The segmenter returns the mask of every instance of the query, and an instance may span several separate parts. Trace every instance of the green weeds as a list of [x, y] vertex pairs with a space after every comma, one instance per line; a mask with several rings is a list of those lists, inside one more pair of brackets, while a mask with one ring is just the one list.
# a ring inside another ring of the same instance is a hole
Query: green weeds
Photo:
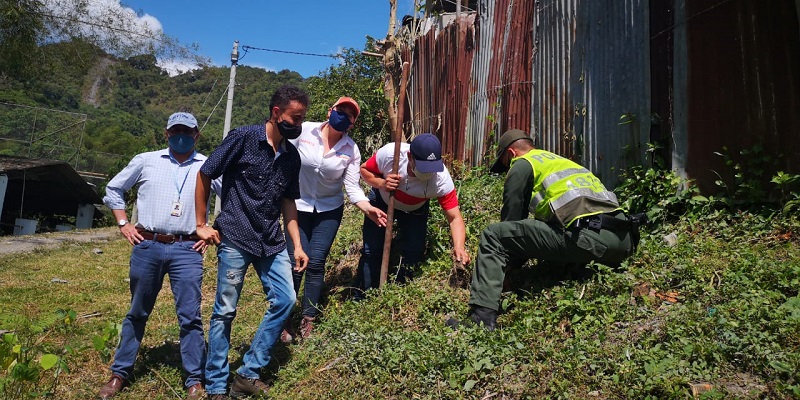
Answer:
[[[794, 215], [767, 209], [757, 212], [733, 208], [711, 197], [703, 199], [670, 172], [633, 169], [616, 193], [632, 210], [652, 212], [657, 223], [646, 228], [637, 254], [615, 269], [596, 263], [577, 278], [554, 266], [534, 262], [520, 270], [512, 291], [504, 293], [498, 331], [491, 332], [465, 325], [455, 332], [443, 324], [449, 316], [465, 317], [469, 290], [447, 284], [451, 268], [449, 228], [438, 204], [431, 203], [428, 258], [414, 281], [402, 287], [392, 284], [370, 292], [362, 302], [349, 301], [347, 293], [358, 260], [363, 216], [349, 206], [330, 257], [326, 280], [329, 290], [312, 337], [298, 345], [275, 347], [274, 361], [264, 372], [274, 398], [330, 399], [635, 398], [688, 398], [696, 393], [703, 398], [800, 398], [800, 247], [796, 238], [800, 223]], [[121, 241], [104, 246], [101, 258], [83, 245], [0, 260], [0, 304], [4, 304], [0, 329], [11, 330], [16, 339], [2, 345], [13, 355], [14, 343], [28, 343], [23, 361], [37, 371], [37, 382], [29, 384], [4, 364], [0, 376], [6, 387], [25, 385], [23, 397], [89, 398], [105, 382], [120, 322], [128, 307], [126, 275], [129, 246]], [[148, 325], [133, 382], [121, 398], [180, 397], [182, 385], [176, 340], [178, 335], [171, 295], [166, 284]], [[454, 171], [468, 234], [467, 247], [474, 257], [481, 229], [498, 220], [503, 179], [478, 169]], [[247, 276], [232, 334], [231, 364], [235, 369], [264, 312], [264, 297], [254, 275]], [[203, 312], [207, 320], [214, 300], [215, 258], [212, 251], [206, 257]], [[774, 189], [784, 192], [782, 207], [797, 196], [792, 175], [784, 175]], [[58, 309], [73, 308], [79, 316], [101, 314], [65, 325]], [[61, 292], [42, 285], [56, 275], [73, 287]], [[42, 330], [21, 329], [13, 316], [41, 322]]]
[[[74, 346], [65, 342], [72, 339], [73, 325], [78, 315], [74, 310], [60, 310], [52, 314], [43, 315], [37, 320], [32, 321], [18, 315], [0, 314], [4, 326], [14, 326], [14, 331], [5, 331], [0, 338], [0, 367], [4, 373], [0, 378], [0, 391], [6, 399], [36, 398], [53, 395], [63, 372], [69, 372], [67, 360], [76, 351]], [[43, 341], [48, 336], [58, 337], [61, 347]]]

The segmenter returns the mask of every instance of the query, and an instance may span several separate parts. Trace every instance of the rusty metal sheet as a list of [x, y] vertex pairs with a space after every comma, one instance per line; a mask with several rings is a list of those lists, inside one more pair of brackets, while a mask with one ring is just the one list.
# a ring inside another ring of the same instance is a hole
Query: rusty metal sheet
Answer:
[[[746, 0], [686, 0], [686, 23], [689, 63], [688, 98], [688, 139], [687, 174], [696, 180], [702, 191], [712, 192], [718, 189], [714, 183], [720, 177], [730, 184], [733, 180], [732, 171], [715, 152], [725, 152], [744, 168], [746, 174], [753, 178], [763, 167], [766, 188], [771, 174], [778, 170], [797, 173], [800, 169], [800, 86], [800, 41], [797, 5], [793, 0], [752, 1]], [[740, 154], [740, 152], [762, 149], [760, 153]]]

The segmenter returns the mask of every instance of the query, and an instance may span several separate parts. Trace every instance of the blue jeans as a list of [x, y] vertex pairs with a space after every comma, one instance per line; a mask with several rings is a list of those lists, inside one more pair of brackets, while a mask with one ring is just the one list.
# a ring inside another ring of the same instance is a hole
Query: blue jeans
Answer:
[[258, 379], [260, 369], [268, 364], [271, 358], [270, 351], [276, 341], [296, 299], [292, 281], [292, 268], [286, 250], [270, 257], [257, 257], [240, 249], [224, 238], [217, 247], [218, 261], [217, 292], [209, 327], [209, 340], [208, 359], [206, 365], [206, 389], [208, 394], [225, 394], [229, 372], [228, 354], [230, 346], [231, 324], [237, 312], [237, 305], [248, 266], [252, 264], [261, 281], [263, 290], [270, 305], [262, 319], [252, 341], [250, 348], [243, 357], [243, 365], [235, 372], [242, 377]]
[[[315, 317], [319, 314], [319, 302], [324, 285], [325, 264], [343, 216], [344, 204], [336, 209], [324, 212], [298, 212], [298, 221], [301, 245], [309, 257], [308, 268], [303, 272], [293, 272], [294, 286], [295, 292], [299, 293], [301, 282], [305, 274], [305, 282], [302, 303], [302, 316]], [[287, 231], [285, 235], [288, 246], [289, 259], [294, 260], [293, 250], [294, 246]]]
[[205, 342], [201, 314], [202, 255], [192, 248], [195, 242], [189, 241], [167, 244], [146, 240], [134, 246], [131, 254], [129, 275], [130, 279], [131, 307], [123, 321], [119, 344], [111, 369], [112, 373], [128, 379], [140, 347], [147, 321], [154, 307], [157, 296], [161, 289], [165, 275], [169, 274], [171, 288], [174, 296], [177, 316], [180, 327], [180, 349], [183, 368], [187, 376], [185, 383], [186, 388], [202, 382], [205, 359]]
[[[394, 209], [394, 218], [397, 222], [397, 231], [401, 257], [401, 264], [396, 275], [396, 282], [404, 283], [413, 277], [413, 271], [411, 267], [420, 264], [423, 260], [429, 213], [429, 204], [427, 201], [420, 209], [410, 212]], [[379, 287], [381, 266], [385, 233], [386, 229], [378, 226], [365, 215], [362, 231], [363, 237], [363, 244], [355, 284], [356, 288], [355, 299], [362, 299], [366, 290]], [[387, 212], [388, 206], [374, 188], [368, 196], [372, 205]]]

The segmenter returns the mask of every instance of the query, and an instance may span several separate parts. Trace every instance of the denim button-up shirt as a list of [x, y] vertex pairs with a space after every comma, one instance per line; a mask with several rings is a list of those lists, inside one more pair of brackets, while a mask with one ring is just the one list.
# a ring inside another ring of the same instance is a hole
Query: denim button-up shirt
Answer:
[[300, 159], [297, 149], [285, 139], [276, 154], [268, 141], [264, 124], [239, 127], [231, 131], [205, 162], [200, 171], [212, 179], [223, 175], [221, 212], [215, 220], [214, 227], [227, 239], [243, 250], [258, 257], [269, 257], [282, 251], [287, 247], [280, 225], [283, 198], [295, 200], [300, 197], [298, 178]]
[[[138, 154], [106, 185], [106, 196], [102, 199], [111, 210], [125, 210], [124, 193], [139, 183], [137, 198], [138, 217], [137, 226], [152, 232], [187, 235], [195, 232], [195, 209], [194, 196], [197, 172], [207, 157], [195, 151], [184, 163], [179, 163], [170, 153], [169, 148], [156, 151]], [[216, 193], [220, 193], [220, 180], [212, 181], [212, 190]], [[178, 216], [173, 213], [176, 202], [181, 202], [182, 209]]]

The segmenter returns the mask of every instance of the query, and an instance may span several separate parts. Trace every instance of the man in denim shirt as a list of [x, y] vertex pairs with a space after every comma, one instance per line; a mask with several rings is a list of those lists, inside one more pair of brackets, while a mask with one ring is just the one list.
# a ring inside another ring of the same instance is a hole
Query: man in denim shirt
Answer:
[[[142, 340], [145, 326], [163, 283], [164, 275], [169, 274], [171, 288], [175, 298], [176, 310], [180, 326], [180, 348], [183, 367], [187, 377], [185, 383], [189, 400], [203, 397], [202, 381], [205, 358], [205, 343], [200, 308], [201, 299], [202, 259], [207, 244], [195, 235], [195, 178], [206, 157], [194, 150], [195, 142], [200, 135], [195, 116], [185, 112], [177, 112], [169, 117], [165, 133], [170, 148], [136, 155], [125, 168], [108, 183], [104, 200], [118, 222], [120, 232], [133, 247], [130, 262], [130, 279], [131, 307], [123, 321], [120, 342], [111, 368], [112, 376], [108, 383], [100, 389], [98, 397], [105, 399], [115, 396], [123, 387], [129, 377]], [[128, 222], [125, 207], [124, 192], [139, 184], [137, 200], [139, 219], [135, 226]], [[213, 186], [215, 192], [219, 193], [219, 180], [215, 180]]]
[[[301, 160], [298, 151], [287, 139], [294, 139], [300, 135], [308, 104], [308, 96], [301, 90], [292, 86], [283, 86], [274, 93], [270, 102], [270, 116], [266, 123], [240, 127], [231, 131], [204, 164], [197, 176], [196, 209], [197, 234], [209, 244], [217, 244], [218, 264], [217, 292], [209, 329], [209, 352], [206, 367], [207, 390], [212, 399], [224, 399], [229, 373], [228, 357], [231, 327], [247, 268], [252, 263], [260, 279], [270, 305], [258, 328], [230, 389], [231, 396], [238, 397], [248, 395], [266, 396], [268, 386], [259, 379], [259, 370], [268, 364], [271, 357], [270, 353], [296, 300], [293, 284], [292, 270], [280, 224], [281, 213], [294, 247], [295, 271], [303, 271], [309, 259], [300, 244], [295, 199], [300, 197], [298, 178]], [[206, 199], [210, 193], [210, 181], [223, 175], [222, 196], [222, 209], [212, 228], [207, 226]]]

